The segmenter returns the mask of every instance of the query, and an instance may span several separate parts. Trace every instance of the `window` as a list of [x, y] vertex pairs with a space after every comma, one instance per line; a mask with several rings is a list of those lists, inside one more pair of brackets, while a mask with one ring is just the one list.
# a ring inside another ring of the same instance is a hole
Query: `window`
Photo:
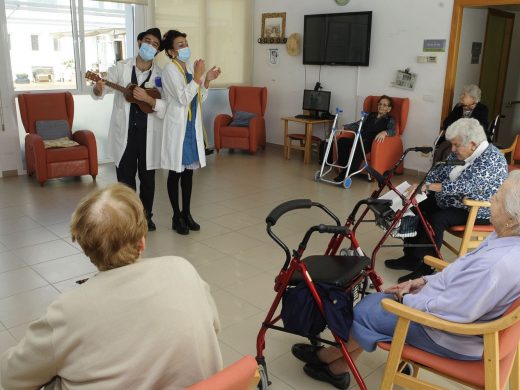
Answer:
[[248, 0], [155, 0], [155, 9], [156, 23], [163, 34], [174, 26], [178, 30], [187, 34], [193, 58], [204, 58], [208, 67], [216, 65], [224, 69], [221, 75], [211, 86], [225, 86], [250, 83], [252, 27], [252, 1]]
[[31, 35], [31, 46], [33, 51], [38, 51], [39, 49], [39, 39], [38, 35]]
[[103, 73], [119, 59], [125, 57], [128, 46], [126, 39], [126, 31], [133, 31], [134, 6], [120, 3], [89, 0], [5, 0], [7, 28], [10, 39], [9, 46], [13, 82], [16, 91], [39, 90], [81, 90], [85, 84], [81, 77], [85, 70], [91, 70]]

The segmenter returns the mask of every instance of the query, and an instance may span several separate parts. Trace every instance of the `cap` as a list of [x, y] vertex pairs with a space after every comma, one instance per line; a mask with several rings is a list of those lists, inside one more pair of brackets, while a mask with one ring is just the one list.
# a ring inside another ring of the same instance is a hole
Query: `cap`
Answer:
[[162, 38], [161, 33], [159, 28], [151, 28], [139, 34], [137, 38], [138, 40], [142, 40], [146, 35], [152, 35], [155, 37], [161, 42]]

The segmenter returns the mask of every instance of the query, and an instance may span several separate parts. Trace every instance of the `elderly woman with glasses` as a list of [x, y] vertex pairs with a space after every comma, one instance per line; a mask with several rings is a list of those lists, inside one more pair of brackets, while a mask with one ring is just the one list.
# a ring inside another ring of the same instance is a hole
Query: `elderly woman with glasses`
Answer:
[[[407, 281], [388, 288], [384, 292], [367, 295], [354, 307], [354, 318], [347, 347], [354, 359], [363, 351], [374, 351], [378, 342], [391, 342], [398, 318], [382, 308], [380, 303], [383, 298], [393, 298], [414, 309], [426, 312], [445, 320], [460, 323], [469, 323], [489, 321], [501, 316], [520, 296], [520, 201], [520, 171], [514, 171], [491, 199], [491, 222], [496, 230], [481, 245], [478, 249], [458, 259], [439, 273]], [[458, 335], [426, 327], [412, 322], [407, 334], [406, 343], [412, 346], [443, 357], [461, 360], [481, 360], [483, 351], [483, 340], [481, 336]], [[348, 367], [340, 350], [334, 347], [324, 348], [306, 344], [295, 344], [292, 349], [293, 355], [306, 363], [303, 370], [312, 378], [330, 383], [341, 390], [349, 387]]]
[[488, 126], [488, 109], [484, 104], [480, 102], [481, 96], [481, 90], [477, 85], [471, 84], [463, 87], [459, 100], [450, 113], [445, 119], [441, 130], [441, 134], [437, 142], [437, 147], [434, 156], [434, 161], [440, 161], [445, 159], [449, 153], [450, 149], [450, 143], [446, 139], [443, 133], [448, 127], [459, 119], [464, 118], [473, 118], [479, 121], [484, 130], [487, 130]]
[[[430, 173], [422, 190], [428, 192], [428, 198], [420, 204], [421, 210], [425, 215], [433, 230], [436, 245], [440, 250], [443, 240], [443, 234], [445, 230], [454, 225], [465, 225], [468, 217], [468, 207], [463, 204], [464, 197], [476, 200], [488, 201], [498, 189], [507, 176], [508, 170], [506, 160], [499, 150], [493, 145], [488, 143], [484, 130], [476, 119], [468, 118], [463, 118], [452, 124], [446, 132], [446, 137], [451, 144], [451, 153], [447, 160], [462, 160], [466, 163], [461, 166], [442, 165]], [[431, 243], [425, 231], [420, 227], [416, 237], [405, 239], [404, 255], [398, 259], [386, 260], [385, 264], [387, 268], [408, 270], [413, 272], [400, 278], [400, 282], [433, 273], [432, 269], [422, 262], [423, 257], [427, 255], [436, 255], [433, 246], [423, 246]], [[480, 208], [477, 214], [476, 224], [489, 224], [490, 212], [488, 208]]]
[[[364, 120], [361, 131], [364, 149], [366, 153], [370, 152], [373, 141], [382, 142], [388, 136], [394, 136], [396, 133], [394, 119], [389, 114], [393, 105], [392, 99], [386, 95], [382, 95], [378, 101], [378, 110], [369, 114]], [[338, 138], [337, 149], [337, 164], [343, 166], [347, 166], [353, 143], [353, 138]], [[357, 170], [364, 158], [360, 144], [355, 150], [351, 165], [351, 171]], [[342, 169], [334, 181], [341, 182], [345, 179], [346, 169]], [[346, 130], [358, 130], [359, 121], [344, 126]]]

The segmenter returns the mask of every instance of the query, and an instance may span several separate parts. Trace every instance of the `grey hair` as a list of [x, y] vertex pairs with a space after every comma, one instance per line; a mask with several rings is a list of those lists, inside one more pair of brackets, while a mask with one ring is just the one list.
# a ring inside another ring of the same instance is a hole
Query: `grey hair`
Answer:
[[481, 90], [478, 86], [473, 84], [470, 84], [463, 87], [462, 91], [467, 94], [474, 99], [476, 103], [480, 102], [481, 98]]
[[448, 141], [452, 141], [455, 137], [460, 137], [463, 146], [467, 146], [471, 142], [478, 146], [484, 141], [488, 140], [487, 139], [485, 132], [482, 126], [479, 121], [473, 118], [461, 118], [448, 127], [445, 136]]
[[503, 199], [503, 206], [505, 211], [514, 221], [517, 226], [513, 229], [514, 233], [520, 235], [520, 170], [511, 171], [506, 181], [510, 183], [508, 191], [504, 192]]

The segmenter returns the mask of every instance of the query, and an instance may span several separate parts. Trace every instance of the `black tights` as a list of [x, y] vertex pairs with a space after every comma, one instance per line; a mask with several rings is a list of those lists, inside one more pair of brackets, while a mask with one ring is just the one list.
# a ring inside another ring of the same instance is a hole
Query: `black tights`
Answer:
[[167, 183], [167, 188], [169, 197], [174, 213], [174, 218], [179, 218], [181, 214], [179, 203], [179, 180], [182, 193], [182, 215], [190, 215], [190, 207], [192, 188], [193, 169], [186, 169], [182, 172], [169, 171]]

